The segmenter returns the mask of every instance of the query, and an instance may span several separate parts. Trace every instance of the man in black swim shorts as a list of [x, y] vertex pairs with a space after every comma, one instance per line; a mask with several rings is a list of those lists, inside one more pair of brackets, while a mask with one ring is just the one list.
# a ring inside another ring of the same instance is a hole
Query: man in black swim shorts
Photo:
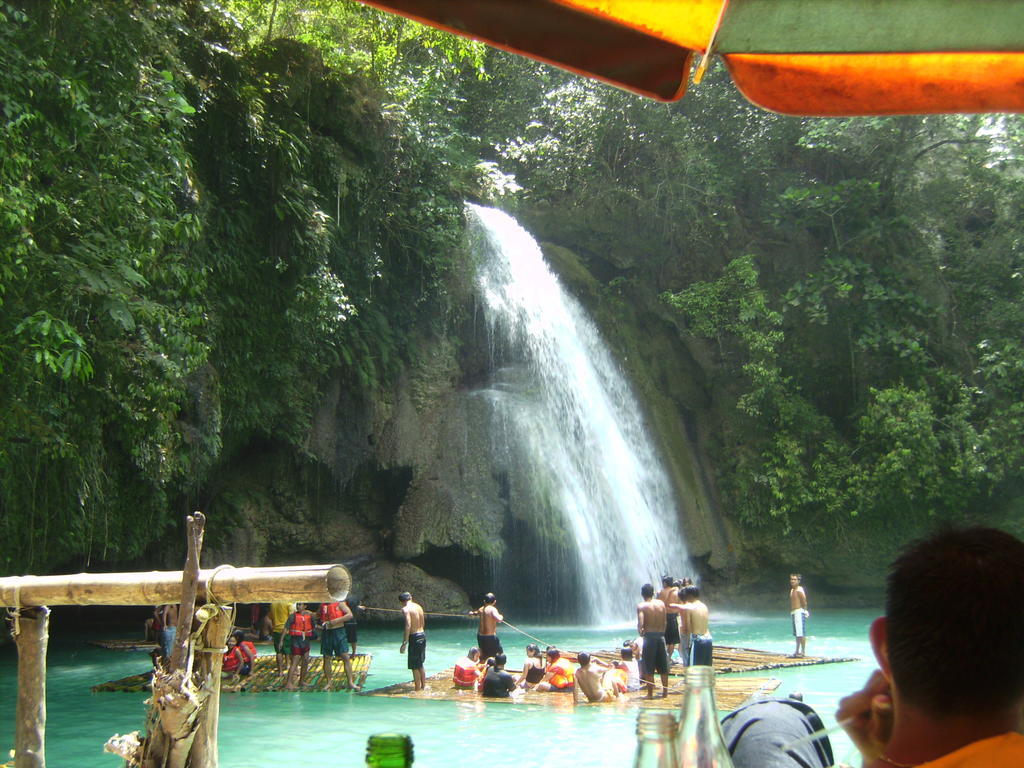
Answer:
[[413, 673], [414, 690], [419, 691], [425, 689], [425, 673], [424, 668], [426, 647], [425, 624], [425, 616], [422, 607], [413, 601], [410, 592], [404, 592], [399, 595], [405, 622], [403, 641], [400, 648], [400, 653], [405, 653], [408, 646], [408, 667]]
[[[681, 641], [678, 617], [676, 613], [669, 611], [666, 618], [665, 640], [667, 653], [670, 663], [674, 651]], [[675, 578], [665, 574], [662, 578], [663, 587], [657, 597], [668, 607], [679, 602], [679, 594]]]
[[488, 593], [484, 596], [483, 605], [478, 609], [469, 613], [479, 617], [479, 622], [477, 638], [477, 645], [480, 650], [482, 659], [494, 658], [498, 653], [503, 653], [503, 648], [497, 634], [497, 624], [503, 621], [503, 617], [496, 607], [496, 596], [492, 593]]
[[637, 605], [638, 625], [638, 632], [643, 638], [643, 647], [641, 659], [643, 678], [647, 686], [647, 698], [653, 698], [654, 682], [654, 673], [658, 672], [661, 678], [663, 698], [667, 696], [669, 664], [665, 641], [666, 618], [667, 614], [665, 603], [654, 596], [654, 586], [648, 583], [642, 586], [641, 593], [644, 601]]

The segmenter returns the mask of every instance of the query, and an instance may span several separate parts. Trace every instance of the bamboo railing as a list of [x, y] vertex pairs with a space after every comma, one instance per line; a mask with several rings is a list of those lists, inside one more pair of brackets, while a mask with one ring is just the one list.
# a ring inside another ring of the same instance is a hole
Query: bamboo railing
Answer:
[[[0, 577], [0, 607], [18, 608], [63, 605], [155, 605], [181, 602], [183, 571], [153, 571], [133, 573], [110, 573], [43, 576]], [[319, 602], [345, 599], [351, 585], [350, 575], [344, 566], [333, 564], [319, 565], [272, 567], [243, 567], [221, 566], [216, 568], [200, 570], [197, 592], [211, 602], [223, 603], [244, 602], [269, 602], [277, 600]]]
[[140, 740], [137, 733], [111, 737], [106, 749], [124, 757], [129, 764], [152, 768], [218, 768], [217, 733], [222, 649], [233, 622], [233, 603], [277, 601], [322, 602], [346, 599], [352, 580], [346, 568], [336, 564], [255, 568], [224, 565], [204, 570], [199, 568], [205, 517], [199, 511], [187, 518], [188, 556], [183, 571], [0, 577], [0, 607], [7, 607], [19, 657], [14, 762], [15, 768], [45, 768], [45, 661], [48, 638], [49, 605], [147, 605], [180, 604], [176, 637], [171, 657], [155, 669], [145, 738]]

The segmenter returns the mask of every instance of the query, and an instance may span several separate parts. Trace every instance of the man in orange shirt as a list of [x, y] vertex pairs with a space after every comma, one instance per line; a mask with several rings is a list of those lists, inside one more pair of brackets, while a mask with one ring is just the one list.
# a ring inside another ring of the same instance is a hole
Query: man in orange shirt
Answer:
[[862, 690], [841, 700], [837, 716], [864, 757], [864, 768], [989, 768], [993, 766], [1024, 766], [1024, 636], [1024, 543], [1007, 533], [986, 527], [946, 531], [909, 547], [893, 564], [887, 584], [886, 615], [874, 621], [869, 634], [879, 667]]

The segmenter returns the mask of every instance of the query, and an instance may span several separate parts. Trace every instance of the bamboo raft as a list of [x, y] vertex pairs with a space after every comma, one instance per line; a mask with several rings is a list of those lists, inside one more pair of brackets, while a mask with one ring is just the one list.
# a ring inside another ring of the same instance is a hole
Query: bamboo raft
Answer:
[[[713, 646], [713, 666], [718, 674], [740, 673], [761, 671], [786, 668], [858, 661], [858, 658], [822, 657], [812, 657], [808, 656], [795, 658], [787, 655], [752, 649], [723, 646]], [[609, 662], [618, 661], [620, 656], [618, 651], [598, 651], [592, 655]], [[672, 663], [671, 675], [682, 675], [684, 668], [680, 663]]]
[[[451, 669], [428, 677], [424, 691], [415, 691], [412, 682], [401, 683], [365, 692], [361, 695], [442, 701], [454, 701], [474, 704], [481, 702], [546, 706], [571, 709], [574, 705], [572, 692], [543, 692], [529, 691], [515, 698], [484, 698], [477, 691], [454, 688]], [[752, 698], [767, 696], [773, 693], [781, 683], [778, 679], [763, 677], [732, 677], [715, 679], [716, 703], [721, 711], [731, 711]], [[593, 704], [582, 701], [579, 705], [605, 707], [639, 707], [647, 709], [675, 710], [679, 707], [681, 695], [686, 688], [680, 679], [670, 680], [669, 696], [662, 698], [656, 691], [655, 698], [647, 700], [645, 690], [627, 693], [618, 699]]]
[[[110, 650], [123, 651], [144, 651], [148, 652], [160, 646], [156, 641], [152, 640], [114, 639], [103, 639], [101, 640], [91, 640], [87, 641], [88, 644]], [[271, 642], [267, 640], [256, 640], [252, 641], [257, 646], [270, 646]]]
[[151, 640], [111, 639], [113, 640], [91, 640], [86, 642], [91, 645], [111, 650], [124, 651], [149, 651], [158, 647], [158, 642]]
[[[222, 680], [220, 689], [224, 692], [242, 692], [259, 693], [284, 690], [286, 676], [277, 674], [276, 658], [273, 654], [257, 656], [255, 667], [250, 675], [234, 683], [230, 677]], [[332, 666], [332, 684], [327, 688], [323, 673], [323, 657], [310, 655], [305, 684], [301, 690], [305, 692], [318, 691], [347, 691], [348, 686], [342, 662], [339, 658]], [[92, 687], [92, 692], [130, 692], [149, 691], [153, 672], [146, 672], [103, 683]], [[370, 669], [372, 654], [356, 654], [351, 660], [353, 675], [357, 688], [362, 688]]]

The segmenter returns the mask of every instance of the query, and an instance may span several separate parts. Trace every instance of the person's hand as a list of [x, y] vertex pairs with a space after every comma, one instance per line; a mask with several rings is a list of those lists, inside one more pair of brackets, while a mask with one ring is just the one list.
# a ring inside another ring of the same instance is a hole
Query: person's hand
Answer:
[[893, 708], [890, 687], [888, 682], [880, 670], [876, 670], [869, 679], [864, 688], [842, 699], [836, 714], [836, 719], [843, 727], [862, 755], [865, 763], [872, 761], [882, 754], [891, 736], [893, 721]]
[[407, 644], [407, 642], [403, 642], [400, 647], [400, 653], [404, 654], [406, 650]]

